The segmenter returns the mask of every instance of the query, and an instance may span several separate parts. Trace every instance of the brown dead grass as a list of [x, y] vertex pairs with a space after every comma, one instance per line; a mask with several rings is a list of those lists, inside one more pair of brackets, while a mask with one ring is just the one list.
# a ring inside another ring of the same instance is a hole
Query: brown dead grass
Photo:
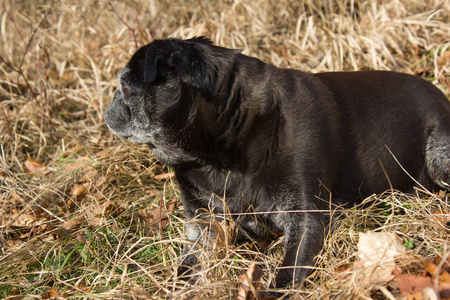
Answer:
[[[445, 0], [421, 1], [331, 1], [327, 0], [189, 1], [102, 1], [27, 1], [2, 3], [0, 12], [0, 142], [0, 244], [0, 296], [21, 295], [31, 298], [90, 298], [95, 297], [140, 299], [151, 298], [235, 298], [240, 284], [239, 278], [254, 260], [264, 271], [261, 283], [263, 288], [273, 282], [276, 267], [281, 258], [281, 239], [269, 245], [230, 245], [225, 241], [205, 263], [199, 281], [193, 285], [176, 279], [174, 270], [184, 239], [183, 215], [175, 183], [170, 176], [170, 170], [155, 160], [144, 146], [134, 145], [114, 138], [104, 124], [102, 116], [117, 86], [116, 76], [136, 49], [156, 38], [206, 36], [219, 45], [241, 49], [244, 54], [251, 55], [280, 67], [290, 67], [313, 72], [341, 70], [388, 69], [423, 76], [448, 94], [450, 87], [450, 3]], [[364, 271], [350, 267], [356, 259], [357, 232], [371, 229], [394, 232], [413, 247], [411, 258], [429, 259], [447, 255], [450, 236], [448, 199], [425, 193], [409, 196], [388, 192], [376, 200], [389, 208], [355, 209], [342, 212], [321, 256], [317, 270], [296, 294], [299, 299], [402, 299], [395, 281], [375, 284], [365, 279]], [[228, 229], [218, 224], [217, 228], [226, 238]], [[407, 272], [415, 272], [407, 263], [403, 268]]]

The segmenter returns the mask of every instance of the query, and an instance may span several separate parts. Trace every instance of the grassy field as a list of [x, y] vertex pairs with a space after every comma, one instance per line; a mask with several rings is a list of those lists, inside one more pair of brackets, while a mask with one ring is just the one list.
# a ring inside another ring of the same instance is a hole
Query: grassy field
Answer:
[[[218, 226], [223, 238], [209, 261], [205, 262], [198, 282], [190, 284], [176, 278], [177, 259], [184, 242], [183, 211], [171, 170], [157, 161], [145, 146], [137, 145], [113, 137], [104, 124], [103, 114], [118, 85], [116, 76], [136, 49], [156, 38], [206, 36], [219, 45], [240, 49], [244, 53], [281, 67], [295, 68], [311, 72], [372, 69], [392, 70], [419, 75], [432, 82], [449, 96], [450, 88], [450, 2], [446, 0], [339, 1], [323, 0], [248, 0], [103, 1], [3, 1], [0, 8], [0, 210], [0, 298], [21, 299], [73, 299], [86, 298], [127, 299], [168, 298], [221, 299], [236, 298], [244, 281], [242, 276], [254, 261], [263, 271], [258, 290], [266, 289], [273, 282], [276, 268], [282, 257], [282, 238], [268, 245], [228, 245], [227, 228]], [[441, 299], [446, 299], [444, 274], [450, 272], [450, 207], [448, 195], [418, 190], [415, 195], [406, 195], [393, 191], [371, 197], [378, 204], [370, 208], [359, 207], [343, 211], [320, 256], [316, 271], [294, 295], [299, 299], [425, 299], [422, 293], [407, 292], [400, 277], [373, 280], [374, 268], [361, 267], [358, 263], [358, 233], [371, 230], [395, 233], [410, 252], [395, 264], [400, 272], [433, 281], [434, 290], [441, 290]], [[442, 281], [428, 267], [431, 262], [439, 268]]]

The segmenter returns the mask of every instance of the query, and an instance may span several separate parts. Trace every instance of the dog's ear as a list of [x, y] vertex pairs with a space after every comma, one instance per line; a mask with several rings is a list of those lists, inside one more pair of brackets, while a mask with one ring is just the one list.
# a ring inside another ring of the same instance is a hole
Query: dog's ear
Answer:
[[186, 84], [200, 89], [208, 94], [213, 94], [218, 87], [228, 80], [228, 76], [233, 65], [237, 51], [212, 45], [211, 41], [203, 37], [199, 37], [188, 40], [182, 40], [172, 39], [153, 42], [148, 49], [146, 54], [144, 74], [144, 81], [151, 84], [155, 79], [158, 73], [163, 69], [172, 71]]
[[174, 65], [173, 64], [174, 49], [165, 45], [161, 43], [161, 47], [155, 48], [157, 47], [149, 47], [146, 52], [145, 56], [144, 77], [144, 83], [153, 83], [155, 80], [158, 72], [162, 67]]

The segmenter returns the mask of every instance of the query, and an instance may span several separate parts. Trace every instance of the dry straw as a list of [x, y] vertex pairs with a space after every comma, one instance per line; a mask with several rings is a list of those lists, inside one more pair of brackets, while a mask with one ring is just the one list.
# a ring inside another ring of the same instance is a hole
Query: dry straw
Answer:
[[[280, 67], [290, 67], [312, 72], [371, 69], [393, 70], [423, 76], [448, 94], [450, 59], [450, 2], [446, 0], [338, 1], [323, 0], [191, 1], [85, 1], [6, 1], [0, 7], [0, 221], [0, 297], [23, 295], [33, 298], [57, 296], [61, 299], [103, 297], [112, 299], [179, 298], [216, 299], [235, 298], [239, 289], [239, 278], [254, 260], [263, 270], [262, 287], [269, 287], [282, 256], [282, 238], [268, 245], [245, 244], [231, 245], [229, 227], [218, 221], [215, 227], [225, 244], [213, 252], [200, 271], [199, 280], [194, 284], [178, 280], [175, 270], [181, 247], [185, 244], [183, 216], [175, 183], [170, 176], [170, 170], [156, 161], [145, 147], [131, 144], [113, 137], [104, 124], [102, 116], [117, 87], [116, 77], [136, 48], [157, 38], [207, 36], [219, 45], [241, 49], [243, 53]], [[298, 299], [401, 299], [400, 294], [390, 282], [380, 287], [364, 279], [358, 270], [345, 269], [355, 258], [358, 232], [370, 229], [395, 232], [403, 241], [409, 243], [415, 256], [426, 258], [448, 255], [449, 250], [448, 199], [423, 192], [408, 196], [391, 191], [375, 198], [377, 206], [340, 211], [334, 217], [337, 221], [327, 241], [314, 274], [296, 294]], [[348, 271], [344, 277], [340, 268]], [[405, 270], [414, 272], [407, 264]]]

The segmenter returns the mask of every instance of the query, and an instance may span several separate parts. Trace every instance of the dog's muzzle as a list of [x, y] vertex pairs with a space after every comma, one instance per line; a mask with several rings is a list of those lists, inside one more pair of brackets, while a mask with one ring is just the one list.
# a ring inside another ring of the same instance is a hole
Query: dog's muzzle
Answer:
[[113, 101], [108, 107], [105, 112], [104, 119], [107, 125], [112, 132], [117, 135], [121, 137], [125, 137], [123, 130], [130, 121], [131, 115], [130, 109], [124, 102], [121, 96], [119, 91], [116, 91]]

